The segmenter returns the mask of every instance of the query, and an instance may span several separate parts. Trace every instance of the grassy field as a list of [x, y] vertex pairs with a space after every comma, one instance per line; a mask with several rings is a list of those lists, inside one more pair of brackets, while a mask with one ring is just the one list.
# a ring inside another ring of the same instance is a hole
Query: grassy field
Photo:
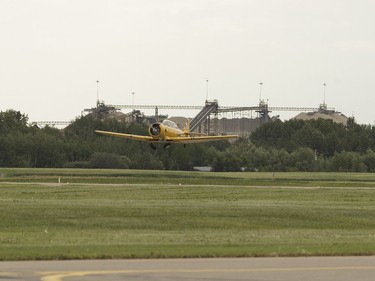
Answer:
[[299, 173], [214, 173], [159, 171], [111, 170], [29, 169], [0, 169], [0, 260], [95, 258], [203, 257], [246, 256], [351, 255], [375, 254], [375, 174]]

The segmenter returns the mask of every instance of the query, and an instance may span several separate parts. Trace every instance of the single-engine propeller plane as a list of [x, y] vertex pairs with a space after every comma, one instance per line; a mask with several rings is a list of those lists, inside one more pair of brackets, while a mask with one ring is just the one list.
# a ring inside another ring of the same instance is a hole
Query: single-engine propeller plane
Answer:
[[95, 130], [96, 133], [104, 135], [133, 139], [150, 143], [151, 147], [155, 149], [154, 143], [162, 143], [165, 148], [170, 146], [173, 143], [180, 143], [184, 144], [206, 142], [210, 141], [214, 141], [226, 139], [233, 139], [238, 138], [238, 135], [224, 135], [210, 136], [200, 133], [190, 132], [190, 119], [187, 123], [184, 129], [182, 130], [178, 128], [177, 124], [170, 120], [165, 120], [161, 123], [158, 122], [151, 124], [148, 130], [149, 136], [137, 135], [121, 133], [106, 131]]

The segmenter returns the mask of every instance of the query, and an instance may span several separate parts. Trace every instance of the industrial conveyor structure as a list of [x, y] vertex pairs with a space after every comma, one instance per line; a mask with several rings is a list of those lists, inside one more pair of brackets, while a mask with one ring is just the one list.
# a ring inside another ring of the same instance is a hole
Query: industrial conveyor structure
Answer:
[[[201, 133], [203, 132], [207, 134], [217, 134], [217, 123], [218, 119], [217, 116], [219, 107], [218, 106], [218, 102], [219, 101], [216, 100], [212, 101], [206, 101], [205, 104], [204, 108], [192, 119], [190, 123], [190, 130], [193, 131], [197, 131]], [[203, 124], [203, 129], [202, 127]]]
[[[267, 102], [260, 100], [258, 106], [219, 106], [218, 100], [206, 100], [204, 106], [178, 105], [109, 105], [97, 102], [97, 107], [90, 109], [86, 109], [83, 111], [89, 113], [99, 118], [106, 118], [107, 116], [116, 117], [116, 119], [126, 122], [138, 122], [147, 118], [151, 118], [142, 114], [139, 109], [154, 109], [153, 122], [167, 118], [167, 115], [159, 115], [159, 109], [174, 110], [196, 110], [200, 112], [190, 121], [190, 130], [195, 132], [204, 133], [208, 135], [227, 134], [238, 134], [242, 136], [247, 136], [263, 124], [279, 117], [270, 117], [269, 113], [281, 111], [290, 111], [328, 113], [336, 112], [334, 108], [328, 108], [325, 103], [318, 108], [308, 107], [270, 107]], [[47, 125], [52, 126], [66, 126], [71, 122], [59, 121], [39, 121], [31, 123], [34, 125], [43, 126]], [[117, 111], [129, 109], [132, 111], [124, 114]]]

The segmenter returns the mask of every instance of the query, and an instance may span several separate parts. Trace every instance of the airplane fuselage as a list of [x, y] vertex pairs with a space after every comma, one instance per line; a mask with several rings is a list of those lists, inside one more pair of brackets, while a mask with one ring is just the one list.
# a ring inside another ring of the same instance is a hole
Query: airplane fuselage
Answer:
[[184, 132], [178, 128], [168, 126], [162, 123], [153, 123], [149, 128], [149, 130], [148, 131], [150, 136], [156, 139], [167, 139], [171, 137], [173, 138], [176, 137], [183, 136], [184, 134]]
[[173, 122], [169, 120], [165, 120], [161, 123], [157, 122], [152, 124], [149, 128], [148, 131], [149, 136], [139, 135], [120, 133], [105, 131], [95, 130], [95, 132], [99, 134], [112, 136], [138, 140], [151, 143], [164, 143], [165, 147], [169, 146], [172, 143], [183, 143], [181, 144], [195, 143], [220, 140], [227, 139], [233, 139], [238, 138], [238, 135], [207, 136], [200, 133], [190, 132], [189, 123], [185, 126], [184, 130], [179, 129], [177, 125]]

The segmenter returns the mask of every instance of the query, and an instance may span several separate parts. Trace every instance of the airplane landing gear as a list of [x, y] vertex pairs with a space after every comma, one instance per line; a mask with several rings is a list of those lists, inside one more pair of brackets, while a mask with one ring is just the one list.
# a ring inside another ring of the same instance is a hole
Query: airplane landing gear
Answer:
[[167, 143], [163, 145], [163, 149], [164, 147], [165, 149], [170, 147], [171, 145], [171, 143]]

